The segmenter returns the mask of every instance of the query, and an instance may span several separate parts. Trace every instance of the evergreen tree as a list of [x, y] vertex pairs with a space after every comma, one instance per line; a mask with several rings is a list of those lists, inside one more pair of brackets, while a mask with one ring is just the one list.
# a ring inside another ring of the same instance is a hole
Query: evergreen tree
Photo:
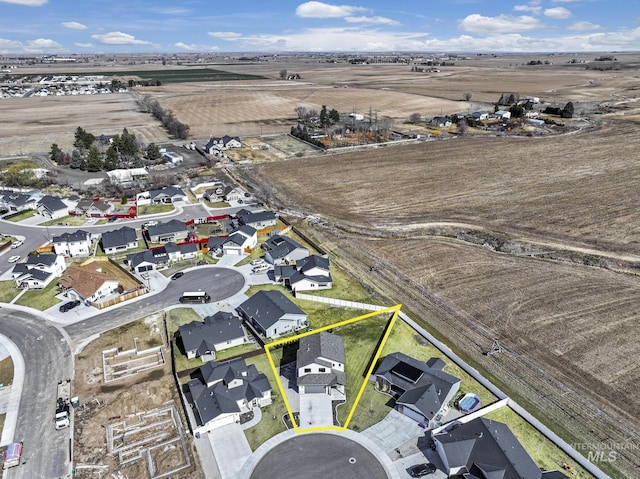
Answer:
[[57, 143], [53, 143], [51, 146], [50, 155], [50, 160], [57, 163], [59, 161], [59, 157], [62, 155], [62, 151], [59, 147]]
[[79, 151], [80, 150], [74, 149], [72, 153], [72, 156], [70, 164], [70, 168], [75, 169], [81, 169], [82, 163], [83, 158]]
[[92, 172], [97, 172], [103, 170], [103, 162], [101, 158], [100, 152], [98, 150], [96, 146], [91, 146], [88, 153], [86, 163], [86, 167], [87, 171]]

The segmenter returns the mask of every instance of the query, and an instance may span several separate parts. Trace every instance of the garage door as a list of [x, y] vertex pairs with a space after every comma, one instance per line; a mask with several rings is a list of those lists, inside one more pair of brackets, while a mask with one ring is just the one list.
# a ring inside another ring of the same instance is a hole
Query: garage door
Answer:
[[153, 269], [152, 265], [148, 265], [144, 266], [140, 266], [138, 267], [138, 271], [141, 272], [149, 271]]
[[305, 394], [309, 394], [326, 393], [325, 386], [319, 385], [308, 385], [304, 386], [304, 392]]

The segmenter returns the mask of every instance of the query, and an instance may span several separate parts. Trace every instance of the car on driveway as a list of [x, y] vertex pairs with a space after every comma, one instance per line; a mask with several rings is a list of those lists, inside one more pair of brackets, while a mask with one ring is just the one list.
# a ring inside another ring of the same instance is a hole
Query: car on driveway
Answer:
[[113, 222], [117, 220], [119, 218], [116, 216], [112, 216], [108, 218], [108, 222]]
[[416, 478], [425, 476], [433, 473], [436, 471], [436, 467], [430, 463], [423, 463], [421, 464], [417, 464], [409, 468], [409, 472], [410, 476]]
[[19, 261], [21, 257], [19, 255], [16, 255], [9, 257], [8, 260], [9, 263], [15, 263]]
[[21, 240], [19, 240], [14, 242], [13, 242], [11, 246], [11, 249], [15, 249], [21, 246], [25, 242]]
[[196, 265], [199, 266], [207, 265], [208, 263], [208, 262], [204, 260], [201, 260], [197, 262]]
[[59, 311], [62, 312], [67, 312], [76, 307], [80, 305], [81, 302], [78, 300], [74, 300], [66, 303], [60, 306]]
[[263, 258], [259, 258], [252, 260], [250, 263], [251, 266], [257, 266], [261, 265], [266, 262], [265, 261]]
[[171, 276], [171, 280], [176, 280], [180, 278], [184, 275], [184, 272], [180, 271], [175, 273]]

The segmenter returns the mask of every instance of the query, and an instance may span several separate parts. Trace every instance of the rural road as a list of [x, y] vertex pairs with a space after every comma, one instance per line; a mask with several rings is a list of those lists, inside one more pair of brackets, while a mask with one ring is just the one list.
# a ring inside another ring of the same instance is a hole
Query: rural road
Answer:
[[38, 316], [4, 305], [0, 307], [0, 333], [11, 339], [20, 350], [24, 358], [25, 372], [14, 441], [23, 443], [22, 463], [20, 467], [8, 469], [6, 479], [23, 479], [68, 477], [70, 470], [70, 437], [71, 429], [55, 430], [53, 423], [57, 390], [57, 381], [73, 377], [73, 360], [69, 346], [60, 331]]

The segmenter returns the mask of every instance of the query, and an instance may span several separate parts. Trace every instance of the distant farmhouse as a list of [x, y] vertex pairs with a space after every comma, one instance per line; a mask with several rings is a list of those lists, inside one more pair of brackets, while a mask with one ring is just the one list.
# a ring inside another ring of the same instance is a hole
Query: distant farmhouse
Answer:
[[205, 152], [209, 154], [213, 154], [217, 151], [223, 151], [232, 148], [240, 148], [242, 145], [239, 137], [231, 137], [227, 135], [221, 137], [211, 137], [204, 147]]

